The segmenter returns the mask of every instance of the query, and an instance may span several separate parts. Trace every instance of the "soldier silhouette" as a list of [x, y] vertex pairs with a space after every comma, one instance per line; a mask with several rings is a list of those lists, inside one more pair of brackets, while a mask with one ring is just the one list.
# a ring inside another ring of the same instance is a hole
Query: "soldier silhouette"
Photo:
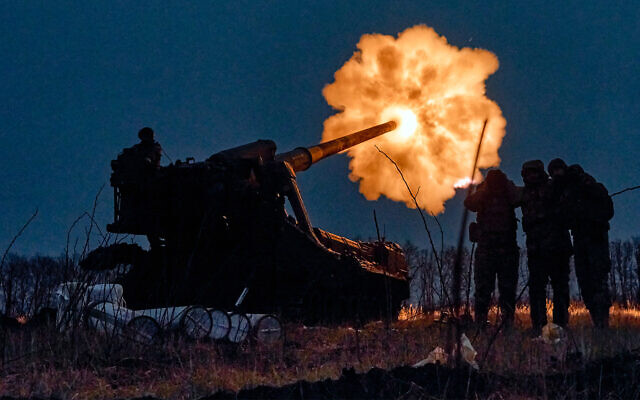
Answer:
[[529, 274], [529, 292], [531, 308], [532, 336], [539, 336], [542, 328], [547, 323], [546, 308], [546, 287], [550, 280], [553, 291], [553, 322], [563, 327], [568, 324], [569, 290], [569, 274], [570, 270], [569, 261], [572, 251], [570, 236], [562, 218], [551, 182], [544, 169], [544, 164], [539, 160], [534, 160], [523, 163], [521, 174], [525, 185], [522, 193], [521, 204], [523, 218], [522, 223], [526, 236], [527, 251]]
[[[153, 197], [152, 180], [160, 166], [160, 161], [162, 154], [162, 148], [159, 143], [155, 141], [154, 132], [151, 128], [145, 127], [139, 130], [138, 135], [140, 142], [132, 147], [125, 148], [112, 164], [113, 173], [111, 177], [112, 186], [116, 187], [120, 196], [119, 209], [116, 217], [116, 221], [112, 228], [125, 231], [129, 230], [133, 232], [145, 232], [144, 226], [150, 223], [153, 217], [152, 207]], [[149, 241], [154, 245], [158, 243], [155, 237], [149, 235]]]
[[137, 156], [144, 167], [149, 167], [155, 169], [159, 168], [162, 154], [162, 148], [160, 144], [154, 140], [154, 131], [148, 127], [144, 127], [138, 132], [138, 136], [141, 142], [131, 148], [133, 154]]
[[549, 165], [549, 173], [559, 177], [558, 182], [561, 187], [561, 211], [566, 218], [573, 237], [574, 257], [575, 270], [582, 297], [589, 312], [594, 325], [598, 327], [607, 327], [611, 302], [608, 283], [609, 274], [611, 267], [609, 248], [608, 231], [610, 227], [609, 220], [614, 216], [613, 203], [606, 188], [583, 170], [581, 166], [576, 164], [569, 167], [560, 159], [555, 159]]
[[471, 240], [478, 243], [474, 267], [475, 293], [475, 320], [481, 329], [487, 325], [487, 315], [497, 276], [499, 293], [499, 303], [505, 327], [509, 327], [513, 324], [515, 309], [515, 302], [518, 273], [519, 250], [516, 237], [517, 223], [514, 210], [517, 206], [518, 196], [518, 190], [502, 171], [497, 169], [488, 171], [486, 180], [473, 192], [465, 199], [464, 204], [470, 211], [477, 212], [477, 220]]

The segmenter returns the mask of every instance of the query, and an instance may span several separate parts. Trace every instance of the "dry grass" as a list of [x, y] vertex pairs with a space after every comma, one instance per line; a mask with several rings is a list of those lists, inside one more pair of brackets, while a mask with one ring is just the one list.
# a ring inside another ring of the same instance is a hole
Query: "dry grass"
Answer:
[[[264, 384], [277, 386], [303, 379], [313, 381], [328, 378], [337, 378], [344, 367], [353, 367], [358, 371], [366, 371], [373, 367], [387, 368], [414, 363], [424, 358], [434, 347], [446, 345], [449, 330], [447, 325], [433, 321], [439, 317], [438, 313], [426, 314], [404, 309], [400, 320], [387, 329], [379, 322], [370, 323], [357, 331], [347, 326], [309, 328], [299, 325], [288, 324], [286, 341], [270, 346], [247, 344], [240, 347], [209, 343], [186, 343], [178, 339], [167, 339], [164, 344], [148, 348], [137, 347], [120, 340], [111, 340], [85, 332], [79, 332], [72, 337], [61, 338], [46, 331], [10, 333], [7, 337], [7, 358], [15, 359], [5, 363], [0, 373], [0, 394], [16, 396], [47, 396], [94, 399], [151, 395], [171, 399], [200, 397], [222, 389], [235, 391]], [[477, 336], [471, 327], [466, 331], [478, 353], [478, 360], [486, 359], [481, 369], [504, 375], [567, 371], [576, 366], [567, 361], [567, 354], [581, 352], [585, 361], [615, 354], [637, 347], [637, 338], [640, 331], [640, 309], [614, 307], [611, 319], [612, 328], [605, 331], [593, 329], [584, 306], [575, 303], [571, 308], [571, 320], [568, 338], [558, 345], [553, 346], [530, 340], [526, 331], [530, 326], [527, 306], [518, 307], [515, 330], [498, 334], [487, 354], [492, 331]]]

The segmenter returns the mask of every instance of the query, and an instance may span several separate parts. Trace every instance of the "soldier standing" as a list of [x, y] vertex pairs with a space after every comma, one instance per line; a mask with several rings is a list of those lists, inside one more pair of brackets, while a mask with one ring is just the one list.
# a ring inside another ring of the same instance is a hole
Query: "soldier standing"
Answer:
[[[139, 130], [138, 135], [140, 142], [131, 147], [124, 149], [112, 163], [113, 172], [111, 176], [111, 184], [116, 188], [120, 195], [120, 206], [116, 218], [116, 222], [112, 225], [112, 229], [117, 229], [121, 231], [131, 230], [142, 233], [153, 217], [151, 207], [155, 195], [152, 191], [152, 180], [160, 166], [162, 151], [160, 144], [154, 140], [154, 131], [147, 126]], [[153, 244], [158, 242], [155, 237], [150, 236], [149, 241]]]
[[614, 215], [613, 203], [606, 188], [583, 170], [579, 165], [566, 166], [562, 160], [553, 160], [549, 165], [549, 173], [553, 176], [566, 176], [565, 183], [563, 211], [568, 218], [568, 223], [573, 237], [575, 270], [582, 297], [593, 322], [596, 327], [607, 327], [611, 302], [608, 284], [608, 279], [611, 268], [608, 237], [609, 221]]
[[474, 267], [475, 295], [475, 321], [481, 327], [486, 325], [488, 310], [495, 284], [496, 276], [498, 280], [499, 304], [505, 326], [509, 327], [513, 324], [515, 309], [515, 302], [518, 273], [519, 250], [516, 237], [517, 223], [515, 212], [518, 200], [518, 190], [502, 171], [496, 169], [488, 172], [485, 182], [479, 185], [476, 191], [468, 195], [464, 202], [465, 207], [472, 211], [477, 213], [477, 222], [473, 227], [471, 240], [478, 243]]
[[547, 321], [546, 310], [546, 287], [550, 280], [553, 291], [553, 322], [562, 327], [566, 326], [568, 322], [569, 292], [569, 274], [570, 270], [569, 261], [572, 249], [569, 233], [561, 217], [549, 178], [544, 169], [544, 164], [539, 160], [524, 162], [521, 173], [525, 185], [523, 191], [521, 201], [523, 229], [527, 236], [526, 241], [529, 272], [529, 291], [531, 308], [532, 334], [537, 337]]
[[138, 136], [141, 141], [130, 149], [136, 155], [144, 167], [155, 169], [159, 169], [162, 152], [162, 148], [159, 143], [155, 141], [154, 132], [150, 127], [144, 127], [138, 132]]

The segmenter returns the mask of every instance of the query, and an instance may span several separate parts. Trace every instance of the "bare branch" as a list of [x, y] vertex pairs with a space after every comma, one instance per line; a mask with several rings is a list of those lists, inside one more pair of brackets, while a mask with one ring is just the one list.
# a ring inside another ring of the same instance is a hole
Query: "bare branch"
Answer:
[[86, 235], [86, 240], [83, 248], [82, 255], [82, 259], [85, 255], [89, 245], [91, 234], [95, 219], [94, 218], [97, 205], [99, 198], [104, 188], [105, 184], [103, 184], [97, 193], [94, 199], [91, 215], [87, 214], [91, 222]]
[[[432, 236], [422, 209], [418, 203], [417, 199], [416, 194], [414, 194], [409, 184], [405, 178], [402, 171], [396, 162], [386, 153], [382, 150], [375, 144], [375, 148], [382, 154], [394, 165], [406, 187], [408, 192], [410, 195], [416, 208], [418, 211], [423, 222], [424, 227], [427, 233], [430, 244], [436, 260], [436, 263], [438, 267], [441, 279], [443, 281], [443, 275], [442, 268], [441, 259], [438, 255]], [[449, 299], [448, 291], [447, 291], [445, 286], [443, 286], [444, 295]]]
[[6, 257], [16, 241], [23, 233], [30, 224], [35, 218], [38, 214], [39, 210], [37, 208], [35, 211], [18, 232], [13, 238], [5, 250], [5, 251], [0, 262], [0, 270], [4, 265], [4, 264]]

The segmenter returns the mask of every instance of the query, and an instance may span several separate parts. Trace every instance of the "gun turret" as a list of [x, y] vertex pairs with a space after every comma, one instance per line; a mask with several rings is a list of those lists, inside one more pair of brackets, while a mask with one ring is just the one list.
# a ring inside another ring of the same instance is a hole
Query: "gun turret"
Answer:
[[[305, 170], [321, 160], [393, 130], [397, 127], [396, 122], [390, 121], [334, 140], [277, 154], [274, 140], [260, 140], [218, 152], [203, 161], [176, 162], [156, 169], [139, 168], [138, 152], [125, 150], [114, 163], [111, 183], [114, 188], [114, 223], [107, 226], [108, 232], [146, 235], [151, 246], [147, 251], [137, 246], [120, 243], [93, 251], [82, 263], [84, 269], [107, 269], [123, 264], [133, 265], [119, 281], [123, 286], [128, 306], [134, 309], [150, 309], [189, 304], [199, 304], [220, 309], [235, 309], [240, 306], [253, 313], [281, 312], [284, 318], [312, 323], [351, 320], [356, 316], [365, 320], [398, 313], [402, 299], [409, 297], [408, 270], [402, 249], [397, 244], [381, 241], [371, 243], [351, 240], [312, 226], [296, 180], [296, 172]], [[286, 201], [294, 214], [287, 214]], [[242, 305], [236, 301], [242, 292]]]
[[309, 147], [299, 147], [291, 151], [284, 153], [275, 156], [276, 161], [284, 161], [288, 163], [295, 172], [307, 170], [313, 164], [325, 158], [333, 155], [393, 130], [397, 127], [396, 121], [390, 121], [385, 123], [368, 128], [333, 140]]

